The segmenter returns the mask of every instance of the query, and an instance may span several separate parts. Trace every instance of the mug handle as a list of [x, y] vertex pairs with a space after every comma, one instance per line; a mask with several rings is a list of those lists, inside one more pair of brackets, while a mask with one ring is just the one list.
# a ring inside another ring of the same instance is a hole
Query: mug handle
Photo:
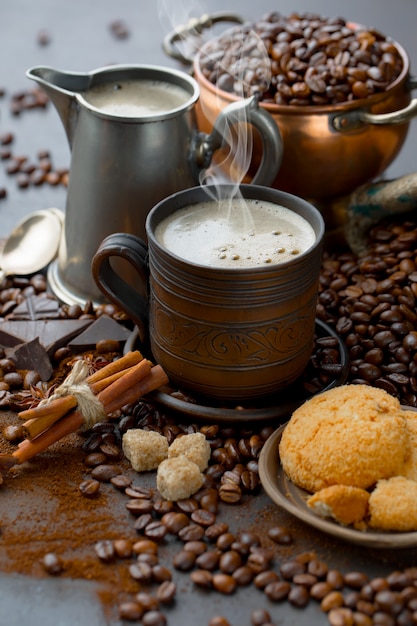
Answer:
[[260, 163], [251, 183], [266, 186], [271, 186], [277, 175], [281, 165], [283, 154], [283, 140], [278, 126], [269, 112], [259, 106], [258, 97], [255, 95], [227, 105], [217, 116], [210, 134], [200, 133], [197, 147], [195, 152], [197, 156], [199, 165], [203, 168], [209, 168], [214, 151], [230, 143], [228, 139], [231, 127], [244, 123], [251, 123], [259, 132], [262, 144], [262, 155]]
[[137, 326], [140, 340], [144, 346], [148, 346], [148, 320], [149, 316], [148, 305], [148, 297], [142, 294], [119, 276], [111, 264], [111, 258], [122, 258], [131, 264], [137, 272], [146, 294], [148, 293], [149, 276], [148, 257], [148, 250], [146, 244], [137, 236], [127, 233], [113, 233], [105, 238], [101, 243], [92, 260], [91, 268], [93, 277], [98, 287], [107, 298], [127, 314]]

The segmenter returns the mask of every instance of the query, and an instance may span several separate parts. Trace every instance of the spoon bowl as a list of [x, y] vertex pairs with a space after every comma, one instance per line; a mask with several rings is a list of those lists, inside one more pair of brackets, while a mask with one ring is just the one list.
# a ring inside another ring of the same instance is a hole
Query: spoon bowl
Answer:
[[57, 254], [65, 214], [57, 208], [34, 211], [19, 221], [6, 240], [0, 255], [0, 281], [11, 275], [29, 275], [42, 269], [48, 265]]

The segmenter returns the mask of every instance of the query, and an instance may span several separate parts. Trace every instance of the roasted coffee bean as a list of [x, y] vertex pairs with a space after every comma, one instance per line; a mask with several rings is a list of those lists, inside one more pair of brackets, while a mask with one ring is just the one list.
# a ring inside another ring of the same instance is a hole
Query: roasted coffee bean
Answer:
[[141, 622], [143, 626], [167, 626], [167, 620], [164, 614], [157, 610], [150, 610], [143, 615]]
[[135, 599], [144, 607], [145, 611], [154, 611], [158, 610], [158, 605], [159, 607], [158, 601], [156, 598], [146, 591], [140, 591], [135, 595]]
[[307, 589], [303, 586], [297, 585], [293, 585], [290, 590], [288, 596], [288, 601], [294, 606], [300, 608], [307, 606], [310, 598], [310, 595]]
[[220, 557], [221, 553], [217, 550], [209, 550], [199, 555], [198, 555], [195, 561], [196, 565], [201, 569], [211, 571], [215, 571], [218, 567], [220, 561]]
[[176, 584], [171, 580], [164, 580], [159, 586], [156, 592], [156, 597], [158, 601], [162, 604], [171, 604], [174, 600], [176, 593]]
[[229, 550], [221, 554], [219, 561], [219, 569], [224, 573], [231, 574], [238, 568], [243, 564], [242, 557], [237, 551], [233, 550]]
[[139, 621], [144, 613], [144, 609], [142, 605], [136, 601], [131, 600], [120, 603], [118, 608], [119, 616], [122, 620], [131, 621]]
[[42, 564], [44, 568], [47, 573], [54, 576], [59, 574], [63, 571], [64, 567], [61, 558], [55, 553], [47, 553], [42, 560]]
[[203, 553], [207, 551], [207, 546], [205, 542], [200, 540], [195, 540], [197, 541], [190, 541], [186, 542], [183, 546], [184, 550], [187, 550], [192, 552], [198, 556]]
[[239, 586], [245, 586], [250, 584], [254, 580], [255, 573], [251, 567], [247, 565], [242, 565], [233, 571], [232, 574], [233, 577], [236, 581]]
[[167, 534], [167, 530], [166, 526], [159, 521], [151, 521], [144, 529], [145, 536], [157, 542], [161, 542]]
[[345, 585], [355, 589], [361, 589], [364, 585], [368, 583], [369, 579], [367, 575], [363, 573], [359, 572], [347, 572], [344, 576]]
[[100, 488], [100, 481], [92, 479], [88, 479], [81, 482], [79, 486], [79, 490], [83, 496], [88, 497], [93, 497], [97, 496]]
[[329, 611], [328, 615], [328, 619], [330, 626], [354, 626], [354, 620], [353, 613], [351, 609], [344, 607], [336, 608]]
[[157, 555], [158, 551], [158, 544], [154, 541], [150, 539], [141, 539], [133, 543], [132, 549], [134, 553], [138, 555], [145, 553]]
[[175, 535], [179, 533], [182, 529], [190, 524], [190, 520], [186, 514], [181, 512], [171, 512], [166, 514], [161, 518], [161, 522], [166, 526], [168, 533]]
[[209, 626], [231, 626], [230, 622], [224, 617], [222, 616], [214, 616], [209, 620], [208, 625]]
[[178, 536], [181, 540], [185, 542], [190, 541], [199, 541], [204, 537], [205, 533], [205, 529], [201, 526], [197, 524], [190, 524], [184, 527], [178, 532]]
[[115, 551], [114, 546], [112, 541], [108, 540], [100, 540], [95, 545], [95, 551], [99, 559], [104, 562], [108, 563], [114, 561], [115, 557]]
[[251, 622], [252, 626], [263, 626], [271, 622], [271, 617], [269, 612], [265, 609], [256, 609], [252, 611], [251, 616]]
[[102, 482], [109, 482], [112, 478], [121, 473], [121, 470], [117, 466], [108, 464], [103, 464], [96, 466], [92, 469], [91, 473], [91, 477], [96, 480]]
[[210, 526], [214, 523], [216, 518], [215, 514], [209, 511], [202, 509], [197, 509], [191, 513], [191, 520], [195, 523], [204, 527]]
[[172, 572], [166, 567], [158, 563], [152, 567], [152, 577], [155, 582], [161, 583], [167, 581], [172, 581]]
[[327, 612], [335, 608], [342, 607], [344, 604], [344, 598], [341, 592], [333, 590], [331, 591], [325, 596], [323, 598], [320, 605], [322, 611]]
[[274, 602], [281, 602], [287, 599], [289, 594], [291, 590], [291, 584], [286, 581], [276, 581], [268, 584], [264, 587], [264, 592], [268, 599]]
[[306, 566], [302, 563], [298, 561], [294, 560], [289, 561], [285, 562], [280, 565], [280, 574], [284, 580], [291, 580], [297, 574], [301, 574], [306, 572]]
[[151, 500], [142, 499], [136, 498], [138, 499], [132, 499], [127, 502], [125, 506], [129, 512], [133, 515], [138, 516], [144, 514], [153, 512], [153, 504]]
[[254, 582], [256, 588], [260, 589], [264, 589], [268, 584], [276, 582], [280, 580], [279, 575], [272, 570], [265, 570], [255, 575]]
[[116, 539], [113, 543], [114, 550], [117, 557], [122, 559], [126, 558], [130, 558], [132, 554], [132, 545], [131, 541], [124, 539]]
[[291, 534], [285, 527], [276, 526], [268, 529], [268, 537], [277, 544], [288, 545], [293, 543], [293, 538]]
[[130, 485], [132, 481], [129, 477], [123, 474], [118, 474], [110, 479], [110, 483], [117, 489], [121, 490], [125, 490]]
[[210, 541], [217, 541], [220, 536], [228, 532], [228, 525], [224, 522], [217, 522], [212, 525], [206, 528], [204, 534], [206, 538]]
[[205, 569], [197, 569], [191, 572], [190, 577], [192, 581], [196, 586], [201, 587], [209, 590], [212, 586], [212, 575], [210, 571]]
[[176, 554], [173, 559], [173, 564], [174, 568], [180, 571], [190, 571], [194, 566], [196, 562], [196, 555], [192, 552], [186, 550], [182, 550]]
[[132, 578], [138, 582], [144, 584], [149, 584], [152, 580], [152, 566], [149, 564], [141, 561], [137, 561], [139, 562], [134, 563], [129, 566], [129, 573]]
[[237, 586], [237, 582], [231, 575], [223, 573], [215, 573], [212, 578], [212, 585], [215, 590], [223, 594], [229, 595], [235, 592]]
[[133, 526], [136, 531], [140, 533], [144, 531], [147, 526], [153, 521], [153, 517], [151, 513], [144, 513], [140, 515], [136, 518], [136, 519]]

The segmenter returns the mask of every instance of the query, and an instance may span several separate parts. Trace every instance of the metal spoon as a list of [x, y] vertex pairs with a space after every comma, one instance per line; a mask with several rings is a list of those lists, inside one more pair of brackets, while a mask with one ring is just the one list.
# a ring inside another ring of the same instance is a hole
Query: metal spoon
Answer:
[[19, 222], [8, 237], [0, 253], [0, 283], [6, 276], [15, 275], [28, 275], [38, 271], [47, 266], [57, 254], [65, 214], [59, 209], [52, 208], [36, 211], [31, 213]]

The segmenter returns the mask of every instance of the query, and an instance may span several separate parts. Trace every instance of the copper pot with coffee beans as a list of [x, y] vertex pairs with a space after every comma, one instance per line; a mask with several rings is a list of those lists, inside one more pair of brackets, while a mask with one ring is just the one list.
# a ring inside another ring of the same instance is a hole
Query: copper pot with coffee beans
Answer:
[[[223, 14], [204, 17], [176, 30], [165, 39], [164, 46], [167, 53], [185, 63], [192, 63], [194, 75], [201, 89], [198, 119], [201, 130], [207, 132], [221, 109], [240, 98], [257, 94], [261, 105], [272, 115], [280, 130], [283, 142], [283, 160], [273, 186], [280, 189], [311, 200], [325, 201], [349, 194], [358, 187], [381, 175], [399, 153], [407, 136], [410, 122], [417, 113], [417, 98], [411, 98], [411, 91], [417, 87], [417, 78], [410, 76], [410, 62], [407, 53], [400, 44], [376, 30], [338, 18], [329, 18], [310, 13], [293, 13], [288, 18], [274, 11], [253, 22], [245, 22], [240, 16]], [[200, 35], [204, 29], [221, 20], [237, 22], [217, 37], [209, 39], [189, 58], [182, 54], [180, 44], [190, 36]], [[253, 134], [253, 154], [247, 177], [255, 170], [260, 153], [258, 138]]]

